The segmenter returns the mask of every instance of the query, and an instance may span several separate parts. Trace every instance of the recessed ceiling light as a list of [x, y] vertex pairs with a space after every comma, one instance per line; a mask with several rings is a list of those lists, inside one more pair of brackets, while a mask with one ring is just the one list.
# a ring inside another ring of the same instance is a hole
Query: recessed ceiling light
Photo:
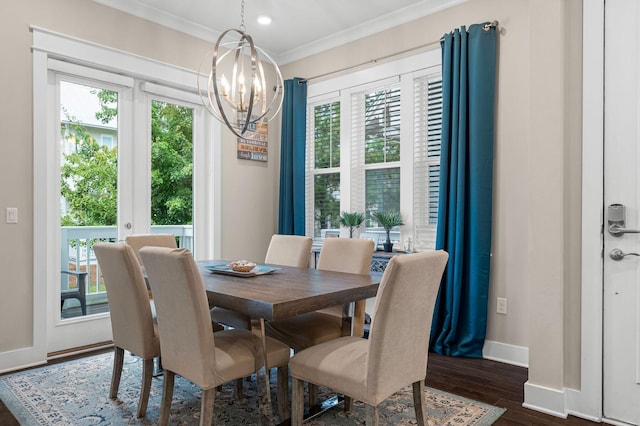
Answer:
[[272, 21], [272, 19], [268, 16], [259, 16], [257, 20], [258, 23], [262, 25], [269, 25]]

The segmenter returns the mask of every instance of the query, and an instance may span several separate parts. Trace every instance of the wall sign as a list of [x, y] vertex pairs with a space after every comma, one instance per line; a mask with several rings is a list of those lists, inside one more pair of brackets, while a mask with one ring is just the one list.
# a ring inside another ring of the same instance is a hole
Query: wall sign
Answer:
[[268, 158], [268, 124], [256, 124], [255, 129], [247, 130], [245, 133], [243, 138], [237, 138], [237, 158], [241, 159], [266, 162]]

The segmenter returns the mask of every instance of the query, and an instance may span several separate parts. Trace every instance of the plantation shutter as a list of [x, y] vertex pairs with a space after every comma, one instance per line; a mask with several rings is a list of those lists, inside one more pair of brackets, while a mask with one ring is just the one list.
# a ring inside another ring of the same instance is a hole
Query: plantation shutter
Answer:
[[415, 241], [414, 245], [416, 249], [433, 249], [435, 245], [438, 205], [440, 168], [440, 149], [442, 117], [442, 80], [440, 75], [433, 75], [414, 80], [415, 103], [414, 108], [415, 115], [414, 120], [415, 126], [414, 137], [414, 210], [413, 215], [415, 235]]
[[371, 219], [371, 214], [376, 211], [400, 211], [400, 88], [397, 83], [353, 94], [351, 115], [352, 119], [351, 191], [351, 211], [365, 212], [365, 224], [367, 228], [378, 227], [377, 223]]

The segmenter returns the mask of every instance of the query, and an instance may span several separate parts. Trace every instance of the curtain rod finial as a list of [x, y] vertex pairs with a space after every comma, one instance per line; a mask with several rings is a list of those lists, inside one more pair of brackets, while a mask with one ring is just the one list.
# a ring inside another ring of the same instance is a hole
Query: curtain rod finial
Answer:
[[497, 27], [499, 23], [497, 20], [493, 20], [492, 22], [488, 23], [485, 24], [483, 28], [486, 32], [487, 31], [492, 28], [497, 28]]

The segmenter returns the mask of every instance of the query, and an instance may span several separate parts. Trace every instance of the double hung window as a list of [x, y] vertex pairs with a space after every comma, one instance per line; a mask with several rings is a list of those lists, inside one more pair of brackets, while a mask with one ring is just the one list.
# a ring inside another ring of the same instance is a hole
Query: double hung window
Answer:
[[344, 211], [365, 213], [365, 221], [359, 229], [360, 233], [376, 233], [385, 236], [384, 231], [372, 216], [374, 212], [396, 211], [401, 213], [405, 225], [391, 231], [391, 240], [402, 244], [410, 239], [416, 249], [434, 248], [437, 221], [442, 93], [439, 58], [435, 51], [420, 55], [309, 86], [307, 134], [307, 234], [317, 239], [340, 234], [339, 214]]

